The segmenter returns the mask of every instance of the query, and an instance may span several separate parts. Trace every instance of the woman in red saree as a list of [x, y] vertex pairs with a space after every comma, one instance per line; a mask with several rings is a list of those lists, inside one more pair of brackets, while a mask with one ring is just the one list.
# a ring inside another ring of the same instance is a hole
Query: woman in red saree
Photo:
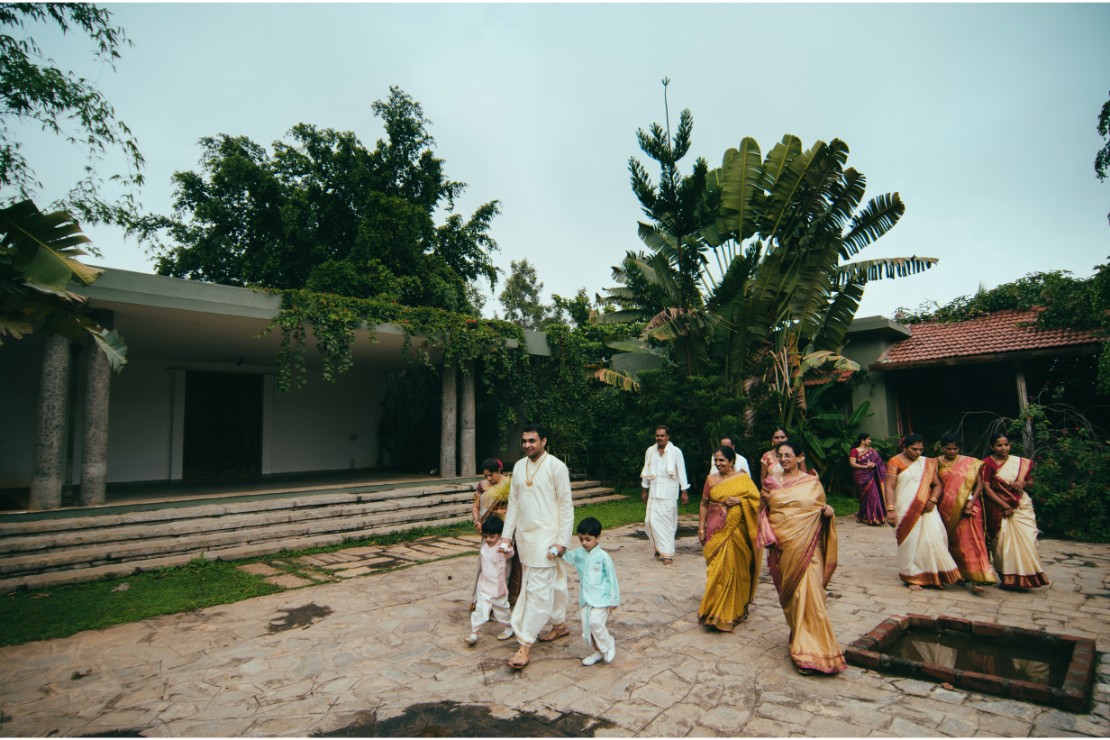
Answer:
[[878, 452], [871, 447], [871, 436], [865, 433], [860, 433], [857, 438], [856, 445], [849, 453], [849, 464], [852, 470], [857, 496], [860, 503], [856, 521], [870, 525], [883, 525], [886, 521], [883, 486], [885, 486], [886, 466]]
[[731, 447], [721, 446], [714, 452], [713, 459], [717, 472], [706, 481], [699, 513], [699, 536], [706, 562], [707, 580], [705, 592], [698, 613], [699, 624], [725, 632], [732, 632], [734, 626], [748, 618], [748, 608], [758, 584], [761, 558], [759, 549], [755, 546], [760, 498], [758, 490], [748, 474], [733, 470], [736, 454]]
[[778, 444], [778, 455], [783, 471], [780, 479], [768, 476], [762, 494], [764, 503], [760, 513], [759, 546], [770, 547], [768, 563], [781, 605], [791, 630], [789, 640], [790, 657], [799, 673], [816, 673], [835, 674], [846, 670], [846, 662], [828, 617], [825, 600], [825, 590], [837, 566], [837, 541], [834, 511], [826, 502], [824, 490], [817, 476], [800, 471], [799, 464], [804, 458], [800, 446], [788, 441]]
[[[917, 434], [910, 434], [905, 437], [903, 450], [888, 461], [886, 484], [888, 523], [897, 528], [899, 578], [913, 590], [919, 590], [924, 586], [942, 588], [946, 583], [958, 583], [961, 579], [959, 568], [949, 553], [947, 535], [943, 521], [936, 507], [943, 492], [937, 474], [937, 461], [924, 456], [924, 438]], [[894, 501], [889, 500], [893, 491]]]
[[986, 546], [982, 500], [982, 482], [978, 474], [983, 463], [975, 458], [960, 455], [959, 437], [947, 432], [940, 440], [943, 455], [937, 459], [939, 476], [943, 491], [938, 506], [948, 534], [949, 551], [956, 563], [965, 582], [969, 584], [973, 593], [982, 593], [984, 585], [996, 585], [998, 581], [991, 566]]
[[990, 439], [991, 455], [984, 460], [981, 471], [984, 492], [987, 498], [986, 517], [987, 536], [994, 556], [994, 566], [1001, 579], [1001, 588], [1025, 590], [1049, 584], [1040, 562], [1036, 541], [1038, 531], [1032, 502], [1027, 492], [1032, 484], [1032, 460], [1010, 455], [1010, 443], [1007, 436], [995, 433]]

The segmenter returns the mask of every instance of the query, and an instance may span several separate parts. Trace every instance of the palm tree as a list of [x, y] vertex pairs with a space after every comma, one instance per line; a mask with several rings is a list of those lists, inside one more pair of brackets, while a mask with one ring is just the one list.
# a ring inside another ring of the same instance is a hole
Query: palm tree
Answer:
[[90, 286], [104, 271], [81, 263], [76, 258], [86, 254], [78, 246], [90, 242], [69, 214], [63, 211], [41, 214], [32, 201], [26, 200], [0, 210], [0, 344], [3, 337], [10, 336], [17, 340], [35, 330], [76, 339], [86, 333], [92, 337], [104, 353], [113, 369], [119, 371], [126, 362], [126, 347], [119, 335], [95, 322], [83, 309], [84, 297], [67, 289], [70, 281]]
[[[852, 261], [859, 251], [889, 232], [905, 211], [897, 193], [880, 195], [861, 206], [866, 184], [863, 174], [845, 166], [849, 149], [842, 141], [818, 142], [805, 151], [796, 136], [787, 135], [763, 159], [755, 139], [745, 138], [738, 148], [726, 150], [721, 167], [706, 173], [702, 209], [715, 205], [714, 219], [678, 240], [665, 229], [641, 225], [640, 236], [652, 253], [629, 254], [613, 274], [619, 285], [607, 291], [609, 304], [621, 310], [603, 316], [610, 321], [649, 320], [642, 338], [675, 342], [675, 357], [687, 356], [686, 371], [719, 373], [724, 386], [734, 392], [754, 382], [766, 382], [780, 399], [784, 418], [806, 409], [804, 376], [820, 369], [852, 367], [839, 353], [868, 281], [910, 275], [932, 268], [936, 259], [915, 257]], [[675, 287], [689, 264], [697, 265], [697, 295], [687, 298]]]

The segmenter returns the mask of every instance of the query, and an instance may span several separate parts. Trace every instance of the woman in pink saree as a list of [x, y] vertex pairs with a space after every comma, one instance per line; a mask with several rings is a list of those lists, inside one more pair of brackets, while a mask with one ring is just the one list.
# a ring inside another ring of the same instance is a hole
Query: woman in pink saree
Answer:
[[857, 496], [860, 503], [856, 521], [870, 525], [883, 525], [886, 521], [886, 511], [884, 505], [884, 490], [886, 471], [886, 465], [878, 452], [871, 447], [871, 436], [865, 433], [860, 433], [857, 438], [855, 447], [849, 452], [849, 464], [852, 470]]
[[982, 462], [976, 458], [960, 455], [959, 438], [949, 432], [939, 438], [943, 455], [937, 459], [939, 476], [943, 492], [937, 507], [940, 512], [948, 534], [949, 551], [956, 563], [964, 580], [974, 593], [982, 593], [984, 586], [998, 584], [987, 553], [982, 503], [982, 484], [979, 474]]
[[826, 504], [825, 493], [817, 476], [799, 470], [799, 463], [805, 458], [799, 445], [789, 441], [778, 444], [778, 455], [783, 471], [780, 478], [768, 477], [764, 485], [758, 544], [770, 548], [768, 563], [784, 614], [790, 627], [789, 654], [797, 670], [804, 674], [814, 673], [835, 674], [846, 670], [846, 662], [826, 611], [825, 590], [837, 566], [837, 540], [834, 510]]
[[983, 461], [981, 472], [984, 491], [987, 498], [986, 527], [994, 558], [994, 565], [1001, 579], [1001, 588], [1026, 590], [1050, 584], [1040, 562], [1036, 541], [1038, 531], [1032, 502], [1027, 491], [1032, 485], [1032, 460], [1010, 455], [1010, 443], [1007, 436], [995, 433], [990, 440], [991, 455]]

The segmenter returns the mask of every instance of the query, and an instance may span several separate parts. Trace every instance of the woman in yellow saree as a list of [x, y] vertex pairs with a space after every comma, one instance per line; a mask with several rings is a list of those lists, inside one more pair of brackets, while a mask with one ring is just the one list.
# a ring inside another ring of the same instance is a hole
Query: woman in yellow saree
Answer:
[[800, 471], [799, 462], [805, 458], [799, 445], [786, 441], [778, 445], [779, 462], [784, 470], [780, 480], [770, 477], [764, 483], [758, 545], [770, 548], [768, 563], [790, 631], [789, 652], [797, 670], [804, 674], [814, 673], [837, 674], [847, 669], [844, 656], [827, 615], [825, 590], [837, 566], [837, 541], [834, 511], [826, 502], [824, 490], [817, 476]]
[[760, 553], [754, 545], [757, 532], [759, 493], [750, 476], [734, 470], [736, 454], [731, 447], [723, 446], [714, 451], [713, 459], [717, 472], [706, 481], [699, 510], [699, 540], [702, 544], [707, 570], [706, 588], [698, 613], [699, 624], [725, 632], [732, 632], [734, 625], [744, 621], [757, 586], [760, 566]]

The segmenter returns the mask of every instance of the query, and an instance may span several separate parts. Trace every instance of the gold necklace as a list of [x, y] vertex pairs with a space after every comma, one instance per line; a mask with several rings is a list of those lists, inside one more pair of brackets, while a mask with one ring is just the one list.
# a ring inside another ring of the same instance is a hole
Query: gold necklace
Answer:
[[541, 456], [534, 471], [531, 470], [531, 461], [530, 459], [526, 461], [526, 485], [531, 488], [536, 475], [546, 459], [546, 451]]

